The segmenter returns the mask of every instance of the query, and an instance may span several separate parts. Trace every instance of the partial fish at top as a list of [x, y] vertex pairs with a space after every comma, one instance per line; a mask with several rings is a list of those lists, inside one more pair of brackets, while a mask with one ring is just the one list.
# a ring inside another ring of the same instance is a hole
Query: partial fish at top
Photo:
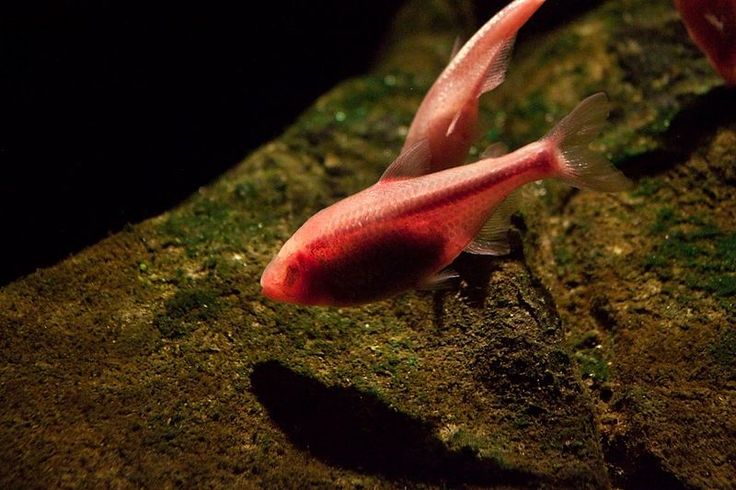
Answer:
[[478, 109], [478, 100], [481, 95], [494, 89], [504, 81], [515, 37], [518, 31], [542, 4], [545, 0], [515, 0], [499, 12], [475, 33], [456, 53], [425, 96], [411, 124], [402, 152], [407, 150], [425, 139], [429, 142], [431, 157], [427, 163], [402, 171], [412, 173], [403, 176], [411, 177], [434, 172], [462, 164], [465, 160], [472, 142], [477, 137]]

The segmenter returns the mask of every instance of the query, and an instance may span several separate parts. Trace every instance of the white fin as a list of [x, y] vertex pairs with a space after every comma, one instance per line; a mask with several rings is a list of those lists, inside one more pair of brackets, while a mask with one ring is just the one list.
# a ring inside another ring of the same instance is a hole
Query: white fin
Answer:
[[381, 181], [414, 177], [426, 174], [429, 170], [429, 163], [431, 159], [431, 155], [429, 142], [426, 138], [419, 141], [401, 153], [386, 170], [379, 180]]
[[510, 60], [513, 47], [515, 40], [515, 35], [509, 38], [500, 42], [493, 50], [489, 67], [487, 71], [485, 79], [477, 96], [479, 96], [494, 89], [503, 83]]
[[508, 240], [508, 231], [511, 227], [510, 219], [514, 212], [518, 211], [521, 194], [520, 190], [517, 190], [512, 193], [496, 208], [491, 216], [474, 239], [466, 246], [464, 250], [469, 253], [481, 255], [507, 255], [510, 251], [510, 246]]
[[479, 159], [493, 158], [497, 158], [502, 156], [508, 153], [508, 146], [501, 142], [497, 142], [489, 145], [480, 155]]
[[439, 290], [451, 288], [455, 279], [460, 277], [458, 273], [452, 269], [446, 268], [431, 276], [423, 281], [418, 288], [421, 290]]
[[609, 110], [608, 98], [602, 91], [585, 99], [569, 114], [564, 118], [548, 133], [547, 138], [553, 141], [557, 147], [561, 178], [576, 187], [608, 192], [621, 191], [632, 188], [632, 182], [619, 171], [603, 156], [588, 149], [590, 143], [600, 132], [607, 118]]
[[456, 113], [448, 127], [445, 135], [446, 137], [453, 133], [458, 122], [463, 113], [462, 109]]
[[455, 39], [453, 45], [451, 53], [449, 59], [450, 62], [454, 59], [462, 47], [464, 43], [463, 43], [460, 35], [458, 35]]

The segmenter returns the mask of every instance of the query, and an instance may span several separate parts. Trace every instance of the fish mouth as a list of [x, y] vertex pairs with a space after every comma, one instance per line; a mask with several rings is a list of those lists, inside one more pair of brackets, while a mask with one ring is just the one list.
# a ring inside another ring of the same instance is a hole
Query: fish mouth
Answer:
[[261, 293], [266, 297], [270, 299], [278, 299], [275, 298], [277, 290], [272, 280], [269, 280], [269, 272], [271, 268], [272, 262], [266, 268], [262, 274], [260, 279]]
[[281, 299], [277, 293], [277, 290], [269, 286], [263, 285], [261, 291], [262, 295], [269, 299], [278, 301], [281, 300]]
[[261, 291], [262, 295], [271, 300], [282, 302], [288, 302], [288, 299], [283, 290], [282, 285], [275, 277], [274, 267], [275, 259], [266, 268], [262, 274], [260, 280]]

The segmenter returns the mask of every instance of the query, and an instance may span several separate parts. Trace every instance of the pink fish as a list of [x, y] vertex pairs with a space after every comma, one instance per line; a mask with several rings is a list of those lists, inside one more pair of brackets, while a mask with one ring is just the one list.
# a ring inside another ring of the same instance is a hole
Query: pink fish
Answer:
[[689, 34], [695, 43], [707, 56], [712, 65], [726, 82], [727, 85], [736, 86], [736, 0], [675, 0], [675, 5], [680, 12]]
[[607, 97], [601, 92], [584, 100], [544, 138], [499, 158], [487, 158], [474, 163], [412, 178], [405, 178], [416, 166], [425, 166], [431, 157], [428, 140], [424, 139], [400, 155], [376, 184], [319, 212], [307, 221], [285, 244], [263, 273], [261, 280], [264, 295], [274, 300], [309, 305], [354, 305], [383, 299], [412, 288], [438, 286], [452, 275], [445, 269], [463, 250], [481, 254], [503, 254], [509, 250], [505, 239], [511, 207], [503, 203], [514, 190], [527, 183], [545, 178], [561, 178], [576, 186], [605, 191], [616, 191], [628, 188], [630, 182], [604, 158], [590, 151], [587, 145], [599, 131], [608, 114]]
[[517, 32], [542, 4], [545, 0], [515, 0], [490, 19], [452, 58], [448, 65], [435, 82], [423, 100], [410, 127], [403, 149], [407, 150], [422, 140], [428, 140], [432, 159], [410, 169], [416, 176], [456, 166], [464, 162], [472, 142], [477, 136], [478, 100], [481, 95], [495, 88], [504, 81], [512, 47]]

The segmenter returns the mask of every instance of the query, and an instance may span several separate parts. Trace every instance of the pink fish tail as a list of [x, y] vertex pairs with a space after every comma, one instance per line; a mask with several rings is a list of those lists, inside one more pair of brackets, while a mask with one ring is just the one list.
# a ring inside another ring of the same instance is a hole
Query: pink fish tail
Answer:
[[631, 181], [612, 165], [604, 156], [589, 149], [590, 143], [600, 132], [607, 119], [609, 111], [608, 98], [602, 91], [586, 98], [551, 130], [546, 139], [554, 144], [558, 177], [578, 188], [586, 188], [606, 192], [614, 192], [630, 189], [632, 185]]

